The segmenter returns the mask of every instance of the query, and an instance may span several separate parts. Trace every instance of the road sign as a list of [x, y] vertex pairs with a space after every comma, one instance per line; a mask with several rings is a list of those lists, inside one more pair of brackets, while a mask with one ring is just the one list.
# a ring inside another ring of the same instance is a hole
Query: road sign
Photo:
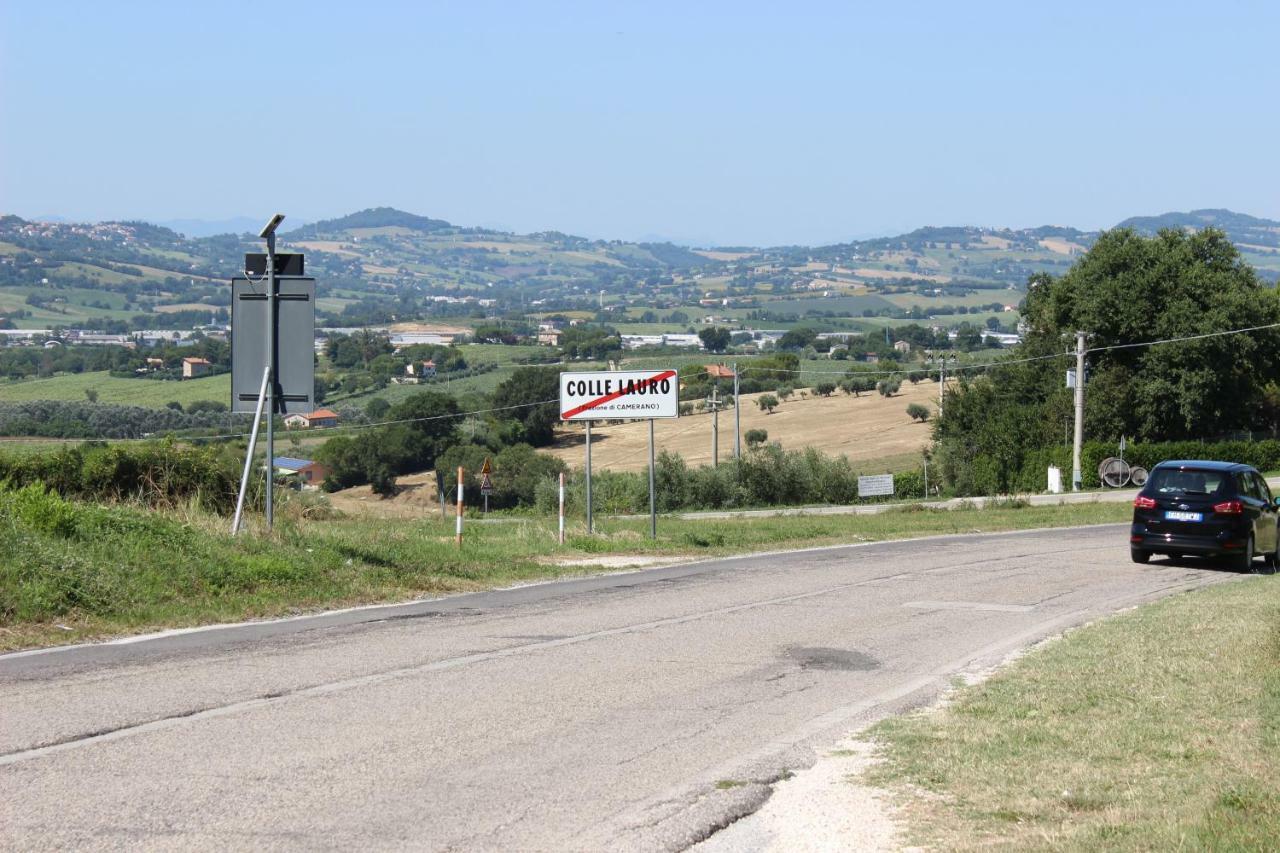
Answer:
[[481, 474], [487, 477], [492, 471], [490, 458], [486, 457], [482, 466]]
[[891, 496], [895, 493], [893, 474], [858, 476], [858, 497], [879, 496]]
[[563, 421], [586, 420], [619, 420], [665, 418], [679, 417], [678, 378], [676, 370], [647, 370], [574, 373], [560, 373], [560, 416]]
[[[276, 332], [275, 336], [276, 414], [309, 413], [316, 408], [314, 397], [314, 327], [315, 283], [314, 278], [277, 276]], [[233, 278], [232, 286], [232, 412], [255, 412], [266, 362], [268, 310], [267, 283], [265, 279]]]
[[481, 494], [487, 496], [493, 493], [494, 489], [490, 474], [486, 472], [482, 474], [482, 477], [480, 487]]

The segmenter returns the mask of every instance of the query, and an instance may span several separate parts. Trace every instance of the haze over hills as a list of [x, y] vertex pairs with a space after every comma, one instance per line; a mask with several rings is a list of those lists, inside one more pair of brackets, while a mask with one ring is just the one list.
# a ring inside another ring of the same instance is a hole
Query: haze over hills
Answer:
[[[471, 227], [385, 207], [298, 226], [281, 234], [281, 249], [306, 252], [308, 272], [318, 277], [320, 322], [346, 326], [431, 318], [494, 317], [576, 311], [616, 324], [686, 323], [709, 315], [726, 324], [816, 322], [845, 328], [928, 316], [954, 323], [971, 311], [1004, 312], [1018, 304], [1028, 276], [1038, 272], [1063, 273], [1098, 235], [1063, 225], [1031, 228], [924, 227], [897, 236], [818, 246], [688, 248], [670, 243], [590, 239], [553, 231], [521, 234]], [[93, 324], [103, 328], [187, 326], [225, 318], [226, 280], [240, 271], [244, 252], [262, 251], [255, 219], [250, 231], [189, 238], [168, 227], [139, 222], [74, 223], [35, 222], [0, 216], [0, 323], [28, 328]], [[1119, 225], [1150, 234], [1161, 228], [1221, 227], [1265, 279], [1280, 278], [1280, 223], [1222, 209], [1129, 218]]]

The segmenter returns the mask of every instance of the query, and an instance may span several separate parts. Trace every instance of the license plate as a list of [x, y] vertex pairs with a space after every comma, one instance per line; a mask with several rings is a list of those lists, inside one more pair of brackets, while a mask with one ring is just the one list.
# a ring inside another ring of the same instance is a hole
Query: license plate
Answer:
[[1165, 511], [1164, 516], [1165, 520], [1175, 521], [1198, 522], [1202, 521], [1203, 517], [1202, 513], [1197, 512], [1179, 511]]

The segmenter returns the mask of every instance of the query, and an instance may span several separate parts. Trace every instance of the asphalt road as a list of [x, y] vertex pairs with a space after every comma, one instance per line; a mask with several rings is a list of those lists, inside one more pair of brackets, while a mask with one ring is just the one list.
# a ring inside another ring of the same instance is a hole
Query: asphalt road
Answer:
[[685, 847], [760, 805], [780, 775], [811, 763], [816, 750], [871, 720], [933, 699], [957, 672], [993, 665], [1013, 650], [1082, 622], [1162, 595], [1236, 577], [1193, 563], [1131, 564], [1123, 524], [1052, 531], [947, 537], [728, 559], [289, 621], [192, 632], [138, 641], [0, 657], [0, 846], [7, 848], [83, 847], [480, 849], [487, 850], [671, 849]]

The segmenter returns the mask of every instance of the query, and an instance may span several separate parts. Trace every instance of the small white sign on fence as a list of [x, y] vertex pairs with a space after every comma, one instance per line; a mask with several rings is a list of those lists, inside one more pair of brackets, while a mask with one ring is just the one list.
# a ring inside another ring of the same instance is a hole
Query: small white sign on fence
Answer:
[[858, 497], [881, 496], [892, 496], [894, 492], [894, 482], [892, 474], [884, 474], [880, 475], [859, 476], [858, 481]]

